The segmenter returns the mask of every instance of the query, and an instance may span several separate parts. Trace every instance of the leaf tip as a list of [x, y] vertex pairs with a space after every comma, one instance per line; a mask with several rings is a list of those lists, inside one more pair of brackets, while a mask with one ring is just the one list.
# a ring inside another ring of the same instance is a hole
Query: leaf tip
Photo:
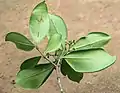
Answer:
[[5, 37], [5, 41], [9, 41], [8, 38], [9, 34], [13, 33], [12, 32], [8, 32], [10, 33], [7, 33]]

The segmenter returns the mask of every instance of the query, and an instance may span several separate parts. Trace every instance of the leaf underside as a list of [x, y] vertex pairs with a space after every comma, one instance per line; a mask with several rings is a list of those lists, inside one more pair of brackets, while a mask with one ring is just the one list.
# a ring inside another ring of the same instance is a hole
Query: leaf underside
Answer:
[[49, 30], [49, 20], [48, 13], [47, 4], [46, 6], [45, 1], [44, 1], [39, 4], [34, 8], [30, 18], [29, 26], [30, 30], [30, 33], [32, 37], [34, 42], [37, 44], [41, 43], [39, 42], [42, 41], [47, 34]]
[[65, 41], [67, 38], [67, 29], [66, 25], [64, 21], [61, 17], [57, 16], [58, 15], [49, 14], [50, 22], [50, 27], [48, 35], [48, 40], [53, 34], [57, 33], [61, 35], [62, 35], [62, 45], [65, 46]]
[[45, 53], [48, 53], [53, 52], [57, 50], [61, 47], [62, 41], [62, 36], [59, 34], [55, 34], [53, 35], [52, 35], [48, 43], [47, 47], [45, 51]]

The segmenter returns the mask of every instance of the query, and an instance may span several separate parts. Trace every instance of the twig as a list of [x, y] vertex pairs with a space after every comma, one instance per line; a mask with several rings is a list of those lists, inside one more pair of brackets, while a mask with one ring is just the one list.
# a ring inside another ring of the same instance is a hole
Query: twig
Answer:
[[58, 58], [58, 61], [56, 69], [57, 80], [58, 86], [59, 84], [60, 91], [61, 93], [65, 93], [62, 86], [61, 82], [60, 73], [60, 68], [61, 64], [60, 66], [61, 60], [61, 56], [63, 56], [65, 50], [63, 49], [62, 53], [61, 54]]
[[57, 60], [57, 64], [54, 63], [45, 56], [43, 54], [39, 49], [40, 48], [36, 46], [36, 48], [44, 59], [45, 59], [55, 66], [56, 73], [57, 77], [57, 82], [60, 89], [60, 91], [61, 93], [65, 93], [62, 87], [60, 75], [60, 65], [61, 59], [59, 58], [63, 55], [64, 51], [64, 48], [61, 54], [58, 58]]
[[60, 75], [60, 65], [57, 65], [56, 70], [57, 80], [58, 86], [59, 84], [60, 91], [61, 93], [65, 93], [62, 87]]
[[52, 64], [56, 67], [57, 65], [50, 60], [45, 56], [43, 54], [39, 49], [40, 48], [36, 46], [36, 48], [43, 58], [50, 62]]
[[58, 56], [58, 60], [56, 70], [57, 80], [58, 86], [59, 84], [60, 91], [61, 93], [65, 93], [65, 91], [63, 89], [61, 82], [60, 73], [61, 72], [60, 69], [61, 64], [60, 66], [61, 62], [61, 56], [65, 55], [64, 54], [65, 48], [64, 48], [60, 56]]

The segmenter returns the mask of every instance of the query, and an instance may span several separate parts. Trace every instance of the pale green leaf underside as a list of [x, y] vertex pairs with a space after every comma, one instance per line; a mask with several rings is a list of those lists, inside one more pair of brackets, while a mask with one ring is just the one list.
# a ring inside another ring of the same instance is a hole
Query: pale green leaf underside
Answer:
[[45, 53], [53, 52], [57, 50], [61, 47], [62, 41], [62, 36], [59, 34], [53, 34], [49, 40], [48, 43]]
[[110, 36], [102, 32], [93, 32], [91, 33], [90, 33], [85, 37], [80, 38], [76, 43], [77, 44], [75, 44], [69, 49], [72, 50], [82, 50], [91, 49], [103, 47], [104, 45], [108, 43], [111, 38]]
[[111, 56], [103, 50], [101, 49], [94, 49], [94, 50], [78, 51], [67, 54], [69, 55], [64, 56], [65, 59], [70, 66], [77, 72], [92, 72], [99, 71], [106, 68], [114, 63], [116, 59], [116, 57]]
[[35, 46], [34, 45], [31, 41], [29, 41], [26, 37], [19, 33], [15, 32], [11, 32], [7, 34], [5, 38], [5, 41], [10, 41], [14, 43], [15, 43], [17, 48], [25, 51], [29, 51], [33, 50]]
[[21, 65], [20, 70], [33, 68], [36, 66], [39, 61], [41, 57], [42, 56], [40, 56], [36, 57], [30, 58], [24, 61]]
[[34, 41], [34, 42], [38, 44], [40, 41], [44, 39], [44, 38], [47, 34], [49, 30], [49, 20], [48, 13], [47, 4], [46, 6], [45, 1], [42, 2], [35, 7], [31, 15], [29, 24], [30, 32], [31, 35]]
[[62, 35], [62, 42], [63, 46], [65, 43], [66, 38], [67, 40], [67, 28], [65, 23], [63, 19], [60, 17], [56, 15], [49, 14], [50, 22], [50, 29], [48, 34], [48, 38], [52, 36], [54, 34], [52, 33], [57, 33], [61, 35]]
[[50, 26], [49, 31], [47, 37], [48, 37], [48, 41], [53, 34], [58, 34], [58, 33], [54, 25], [54, 24], [50, 18]]
[[16, 84], [24, 88], [31, 89], [36, 89], [40, 87], [46, 80], [52, 72], [54, 67], [52, 64], [42, 64], [35, 67], [36, 68], [26, 69], [22, 70], [18, 73], [16, 81]]

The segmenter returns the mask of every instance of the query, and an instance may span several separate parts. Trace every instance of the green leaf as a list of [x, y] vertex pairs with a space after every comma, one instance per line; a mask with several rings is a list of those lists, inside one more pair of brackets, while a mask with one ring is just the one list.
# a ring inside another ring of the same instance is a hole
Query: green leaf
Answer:
[[62, 41], [62, 36], [59, 34], [56, 34], [52, 35], [48, 43], [47, 48], [45, 52], [46, 53], [53, 52], [57, 50], [61, 47]]
[[72, 69], [65, 60], [63, 60], [61, 66], [61, 71], [64, 76], [66, 76], [71, 80], [75, 82], [79, 83], [80, 81], [83, 77], [83, 73], [77, 72]]
[[58, 35], [58, 33], [51, 19], [50, 22], [50, 26], [49, 30], [48, 35], [47, 34], [48, 40], [49, 40], [52, 35], [57, 33]]
[[93, 72], [102, 70], [108, 67], [114, 63], [116, 59], [116, 57], [111, 56], [102, 49], [94, 49], [92, 50], [88, 50], [80, 51], [72, 52], [68, 54], [65, 56], [64, 57], [68, 64], [77, 72]]
[[29, 51], [33, 50], [35, 46], [34, 45], [31, 41], [30, 41], [24, 36], [19, 33], [15, 32], [11, 32], [7, 34], [5, 38], [5, 41], [10, 41], [14, 43], [15, 43], [17, 48], [25, 51]]
[[22, 63], [20, 68], [21, 70], [33, 68], [36, 66], [39, 61], [41, 57], [42, 56], [37, 56], [39, 57], [34, 57], [26, 60]]
[[80, 38], [70, 49], [71, 50], [84, 50], [98, 48], [102, 47], [106, 44], [108, 43], [111, 38], [110, 36], [102, 32], [94, 32], [90, 33], [85, 37]]
[[65, 41], [67, 38], [67, 28], [65, 23], [63, 19], [60, 17], [56, 15], [49, 14], [50, 20], [50, 29], [48, 35], [48, 37], [50, 37], [54, 34], [52, 33], [58, 33], [62, 35], [62, 44], [65, 45]]
[[49, 28], [49, 19], [47, 5], [46, 6], [45, 1], [42, 2], [35, 7], [31, 15], [29, 24], [30, 32], [31, 35], [34, 41], [34, 42], [38, 44], [41, 40], [43, 40], [46, 35], [48, 34]]
[[54, 66], [53, 65], [49, 63], [50, 64], [41, 64], [35, 67], [34, 68], [21, 70], [17, 75], [16, 84], [24, 88], [31, 89], [37, 89], [38, 88], [45, 82], [52, 72], [54, 68]]

